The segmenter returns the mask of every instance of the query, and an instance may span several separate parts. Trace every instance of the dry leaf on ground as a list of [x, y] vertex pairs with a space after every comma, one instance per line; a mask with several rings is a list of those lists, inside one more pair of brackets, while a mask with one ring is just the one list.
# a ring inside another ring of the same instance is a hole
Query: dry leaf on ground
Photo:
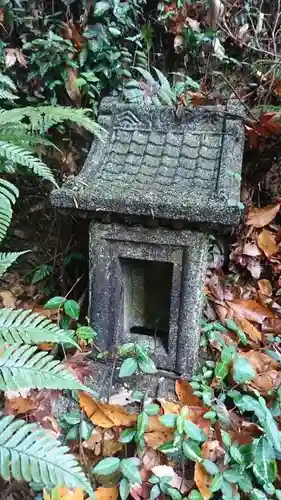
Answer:
[[165, 431], [156, 431], [146, 432], [144, 436], [145, 441], [148, 446], [154, 449], [157, 449], [158, 447], [166, 442], [172, 441], [174, 436], [174, 431], [171, 429], [167, 429], [167, 427]]
[[3, 290], [1, 291], [0, 292], [0, 299], [3, 305], [3, 307], [7, 307], [13, 309], [16, 307], [16, 303], [17, 299], [13, 293], [11, 291], [7, 290]]
[[112, 405], [98, 401], [97, 401], [84, 393], [80, 392], [79, 395], [79, 402], [81, 407], [85, 412], [88, 417], [94, 424], [104, 428], [109, 428], [117, 426], [121, 426], [128, 427], [133, 426], [136, 422], [137, 418], [137, 414], [130, 414], [125, 411], [121, 406], [117, 405]]
[[258, 285], [260, 293], [263, 295], [270, 296], [268, 297], [272, 296], [272, 291], [273, 293], [271, 282], [267, 279], [262, 279], [258, 281]]
[[29, 396], [28, 398], [21, 397], [11, 398], [6, 397], [5, 399], [5, 403], [4, 410], [5, 415], [14, 414], [25, 414], [32, 411], [36, 410], [37, 404], [36, 395], [34, 395], [34, 397]]
[[251, 299], [238, 299], [233, 301], [228, 301], [227, 303], [231, 308], [238, 316], [258, 323], [262, 323], [267, 318], [274, 318], [274, 313], [268, 308], [256, 301]]
[[100, 487], [95, 490], [95, 496], [96, 500], [117, 500], [118, 498], [118, 487], [114, 486], [116, 487], [107, 487], [109, 488], [104, 487]]
[[193, 390], [191, 386], [187, 380], [183, 379], [180, 379], [176, 381], [175, 386], [175, 391], [179, 400], [183, 405], [194, 406], [198, 406], [202, 407], [202, 403], [200, 399], [196, 396], [193, 394]]
[[249, 338], [255, 342], [260, 342], [262, 338], [261, 332], [249, 321], [247, 319], [237, 316], [236, 315], [235, 320], [237, 324], [244, 332]]
[[194, 470], [194, 480], [203, 498], [203, 500], [208, 500], [211, 498], [211, 494], [210, 487], [212, 481], [212, 477], [208, 474], [204, 467], [198, 462], [196, 462]]
[[280, 209], [280, 203], [276, 204], [278, 205], [270, 205], [262, 208], [258, 208], [254, 207], [249, 210], [246, 222], [246, 225], [251, 225], [257, 228], [261, 228], [267, 226], [275, 217], [279, 211]]
[[259, 233], [258, 240], [258, 244], [259, 248], [263, 251], [266, 256], [267, 257], [271, 257], [270, 256], [275, 254], [278, 253], [279, 249], [276, 243], [276, 235], [270, 231], [264, 229]]
[[[204, 500], [208, 500], [211, 496], [210, 486], [212, 481], [212, 478], [201, 464], [197, 462], [195, 465], [194, 474], [194, 480]], [[218, 440], [214, 440], [212, 441], [206, 441], [202, 446], [202, 454], [203, 458], [211, 460], [215, 462], [219, 458], [223, 456], [225, 453]]]
[[[55, 497], [56, 499], [65, 500], [84, 500], [84, 491], [79, 488], [70, 489], [62, 487], [58, 487], [52, 492], [55, 492]], [[46, 500], [52, 500], [53, 496], [52, 495], [50, 496], [44, 489], [43, 494], [43, 499]], [[116, 499], [117, 500], [117, 496]]]

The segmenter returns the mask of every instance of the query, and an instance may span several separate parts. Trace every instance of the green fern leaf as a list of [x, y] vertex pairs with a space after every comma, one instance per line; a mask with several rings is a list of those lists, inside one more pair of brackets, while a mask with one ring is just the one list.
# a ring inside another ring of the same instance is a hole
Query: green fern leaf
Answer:
[[6, 391], [9, 390], [17, 390], [25, 388], [36, 389], [60, 389], [79, 390], [92, 392], [81, 383], [58, 360], [54, 360], [53, 356], [44, 351], [37, 352], [37, 346], [20, 346], [16, 344], [6, 349], [0, 357], [0, 390]]
[[86, 129], [100, 139], [104, 141], [105, 130], [96, 122], [87, 116], [87, 113], [92, 112], [92, 110], [86, 109], [81, 109], [59, 106], [39, 106], [35, 108], [31, 107], [16, 108], [8, 111], [0, 108], [0, 126], [5, 125], [3, 124], [19, 123], [26, 118], [30, 119], [31, 132], [39, 131], [42, 135], [49, 130], [52, 126], [68, 121]]
[[54, 177], [49, 167], [38, 158], [33, 155], [32, 152], [25, 149], [20, 146], [1, 140], [0, 141], [0, 156], [8, 159], [27, 168], [32, 171], [37, 175], [42, 178], [51, 182], [56, 185]]
[[19, 99], [19, 97], [8, 91], [3, 89], [0, 89], [0, 99], [4, 100], [8, 100], [13, 101], [17, 99]]
[[12, 184], [4, 179], [0, 179], [0, 243], [4, 238], [10, 225], [13, 213], [12, 206], [15, 202], [18, 195], [18, 189]]
[[29, 251], [23, 251], [21, 252], [12, 252], [4, 253], [0, 252], [0, 276], [2, 276], [7, 270], [18, 258], [20, 256], [28, 252]]
[[78, 347], [72, 338], [72, 331], [62, 330], [53, 322], [37, 313], [32, 313], [31, 311], [22, 309], [11, 310], [7, 308], [2, 308], [0, 311], [0, 349], [3, 345], [10, 344], [30, 344], [28, 345], [39, 344], [45, 342], [60, 343], [65, 344], [69, 343]]
[[94, 498], [94, 493], [88, 480], [81, 467], [74, 456], [69, 453], [69, 449], [54, 438], [44, 429], [35, 423], [28, 424], [23, 420], [15, 420], [13, 416], [6, 416], [0, 420], [0, 474], [8, 482], [12, 477], [17, 481], [24, 481], [38, 483], [48, 487], [61, 486], [65, 486], [69, 488], [80, 488], [89, 494], [92, 499]]

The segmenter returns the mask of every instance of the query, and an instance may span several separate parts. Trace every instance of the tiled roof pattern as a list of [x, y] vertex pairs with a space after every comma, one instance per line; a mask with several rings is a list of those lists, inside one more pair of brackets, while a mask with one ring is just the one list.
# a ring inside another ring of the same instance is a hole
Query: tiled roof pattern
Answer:
[[178, 190], [187, 192], [199, 191], [207, 197], [215, 191], [219, 171], [222, 135], [218, 134], [193, 133], [174, 131], [163, 133], [159, 131], [131, 130], [115, 129], [113, 133], [104, 158], [95, 176], [96, 183], [114, 184], [114, 190], [122, 189], [123, 193], [134, 190], [138, 191], [150, 189], [159, 193], [166, 192], [169, 187], [174, 191]]

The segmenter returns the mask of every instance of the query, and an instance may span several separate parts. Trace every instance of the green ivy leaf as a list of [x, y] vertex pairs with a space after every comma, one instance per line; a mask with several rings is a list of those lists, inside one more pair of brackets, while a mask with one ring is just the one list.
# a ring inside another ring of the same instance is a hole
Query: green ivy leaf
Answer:
[[248, 473], [244, 470], [243, 475], [238, 482], [238, 484], [240, 488], [243, 492], [248, 493], [253, 490], [253, 486], [250, 474]]
[[119, 378], [128, 377], [134, 374], [137, 369], [138, 366], [137, 361], [135, 358], [130, 357], [130, 358], [125, 359], [121, 366], [119, 374]]
[[217, 474], [212, 480], [210, 487], [210, 491], [213, 493], [217, 491], [221, 490], [221, 489], [223, 482], [223, 475], [221, 474]]
[[61, 419], [70, 425], [74, 425], [79, 424], [81, 420], [81, 416], [80, 412], [76, 411], [78, 412], [72, 412], [62, 415]]
[[193, 461], [202, 461], [202, 453], [200, 447], [195, 442], [190, 439], [183, 442], [183, 451], [185, 456], [189, 459]]
[[220, 473], [218, 466], [212, 461], [208, 459], [204, 459], [203, 461], [203, 465], [205, 469], [208, 473], [209, 474], [213, 476], [214, 476]]
[[181, 494], [177, 489], [170, 486], [168, 486], [166, 491], [168, 494], [172, 499], [173, 500], [182, 500], [182, 498], [183, 498]]
[[129, 429], [125, 429], [120, 435], [119, 441], [122, 443], [128, 443], [132, 441], [135, 436], [136, 432], [136, 430], [131, 428], [127, 428]]
[[130, 458], [128, 459], [122, 459], [121, 462], [120, 467], [123, 474], [125, 478], [126, 478], [133, 484], [140, 484], [142, 483], [142, 479], [139, 471], [137, 467], [134, 459]]
[[253, 471], [259, 482], [259, 484], [266, 483], [274, 483], [277, 473], [277, 466], [275, 458], [275, 453], [273, 448], [270, 442], [263, 436], [259, 440], [255, 440], [254, 445], [254, 460]]
[[80, 339], [87, 340], [89, 341], [97, 337], [97, 334], [93, 328], [89, 326], [80, 326], [76, 331], [76, 336]]
[[244, 460], [243, 461], [243, 456], [241, 454], [240, 450], [239, 450], [237, 445], [232, 445], [234, 446], [231, 446], [229, 451], [231, 456], [233, 459], [233, 460], [239, 464], [243, 464]]
[[93, 468], [93, 472], [96, 474], [101, 475], [107, 475], [111, 474], [117, 470], [120, 464], [120, 459], [116, 457], [108, 457], [110, 458], [101, 459], [103, 460], [99, 461], [97, 465]]
[[229, 469], [223, 472], [223, 477], [227, 482], [232, 483], [238, 483], [238, 482], [241, 478], [241, 473], [238, 471], [234, 469]]
[[155, 484], [152, 488], [150, 492], [149, 500], [150, 498], [150, 500], [154, 500], [158, 498], [159, 497], [161, 493], [160, 488], [158, 485], [159, 484]]
[[217, 364], [215, 368], [215, 373], [214, 371], [215, 376], [218, 381], [223, 381], [228, 374], [229, 368], [229, 362], [226, 362], [222, 361], [218, 363]]
[[145, 373], [152, 374], [157, 372], [157, 369], [152, 359], [150, 358], [145, 359], [142, 360], [138, 358], [138, 365], [140, 370]]
[[248, 382], [254, 378], [256, 377], [256, 372], [253, 366], [252, 365], [245, 357], [237, 355], [234, 359], [233, 364], [233, 379], [238, 383], [243, 383]]
[[172, 414], [167, 414], [159, 417], [159, 421], [166, 427], [170, 428], [174, 428], [176, 425], [176, 419], [177, 419], [176, 415]]
[[154, 416], [157, 415], [160, 409], [159, 405], [155, 404], [148, 404], [147, 406], [146, 404], [144, 409], [146, 413], [150, 416]]
[[206, 440], [207, 438], [206, 434], [195, 424], [192, 422], [188, 420], [185, 420], [184, 423], [184, 428], [185, 432], [191, 439], [195, 441], [202, 442]]
[[102, 17], [110, 8], [110, 4], [108, 2], [104, 1], [98, 1], [95, 6], [94, 12], [94, 16], [98, 17]]
[[154, 485], [154, 484], [158, 484], [160, 482], [160, 478], [154, 475], [150, 477], [148, 481], [150, 483]]
[[142, 412], [138, 415], [137, 422], [137, 431], [140, 436], [144, 434], [144, 433], [148, 427], [148, 420], [149, 422], [148, 416], [146, 412]]
[[192, 490], [189, 495], [188, 498], [188, 500], [203, 500], [203, 498], [201, 494], [198, 490]]
[[267, 496], [262, 491], [257, 489], [253, 489], [251, 493], [250, 491], [250, 499], [253, 500], [268, 500]]
[[129, 481], [125, 478], [123, 478], [120, 483], [119, 487], [119, 491], [121, 499], [122, 500], [127, 500], [128, 496], [129, 498], [130, 490], [130, 485]]
[[45, 309], [56, 309], [60, 308], [61, 304], [62, 306], [66, 300], [64, 297], [58, 296], [56, 296], [48, 300], [44, 306]]
[[178, 450], [177, 446], [175, 446], [173, 441], [170, 441], [165, 443], [158, 448], [162, 453], [170, 454], [176, 453]]
[[69, 299], [71, 300], [66, 300], [63, 305], [64, 311], [66, 315], [75, 320], [76, 320], [79, 318], [80, 312], [80, 307], [78, 303], [74, 300]]

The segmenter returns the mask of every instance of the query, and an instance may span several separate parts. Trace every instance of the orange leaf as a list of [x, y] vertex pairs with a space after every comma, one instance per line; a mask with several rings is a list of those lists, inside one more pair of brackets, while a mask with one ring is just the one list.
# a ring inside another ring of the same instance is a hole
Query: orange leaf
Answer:
[[278, 246], [276, 244], [276, 236], [272, 232], [265, 229], [263, 229], [260, 233], [258, 237], [258, 245], [261, 250], [263, 250], [264, 254], [268, 257], [277, 253], [279, 250]]
[[20, 397], [11, 398], [6, 398], [5, 401], [5, 414], [23, 414], [27, 413], [36, 409], [37, 405], [36, 398], [33, 398], [29, 396], [28, 398]]
[[228, 301], [227, 303], [235, 312], [239, 316], [249, 320], [249, 321], [253, 321], [259, 323], [263, 323], [265, 318], [274, 317], [274, 313], [270, 309], [266, 307], [254, 300], [250, 299], [238, 299], [233, 301]]
[[84, 491], [79, 488], [70, 489], [62, 487], [56, 487], [52, 492], [52, 493], [51, 497], [44, 489], [43, 493], [43, 499], [46, 500], [53, 500], [53, 498], [63, 500], [84, 500]]
[[209, 500], [211, 496], [210, 486], [211, 484], [212, 478], [207, 472], [203, 466], [198, 462], [196, 462], [194, 470], [194, 480], [204, 500]]
[[128, 427], [133, 426], [136, 422], [137, 418], [137, 414], [130, 414], [125, 411], [121, 406], [117, 405], [112, 405], [98, 401], [85, 394], [81, 392], [79, 394], [79, 402], [81, 407], [85, 412], [88, 417], [94, 424], [104, 428], [109, 428], [117, 426], [121, 426]]
[[246, 225], [252, 225], [257, 228], [261, 228], [269, 224], [275, 217], [279, 211], [280, 209], [280, 203], [276, 204], [278, 205], [270, 205], [263, 208], [259, 208], [255, 207], [250, 209], [248, 213], [248, 216], [246, 221]]
[[183, 405], [194, 406], [198, 406], [202, 407], [202, 405], [201, 401], [198, 397], [193, 394], [193, 390], [191, 386], [187, 380], [183, 379], [180, 379], [176, 381], [175, 386], [175, 391], [179, 400]]
[[159, 402], [165, 414], [179, 414], [180, 410], [182, 406], [180, 403], [172, 401], [167, 400], [163, 398], [158, 398], [158, 402]]
[[246, 334], [249, 338], [255, 342], [260, 342], [262, 338], [261, 333], [255, 326], [246, 319], [241, 317], [240, 317], [235, 316], [235, 320], [238, 325]]
[[145, 433], [144, 438], [147, 445], [154, 449], [157, 449], [158, 447], [166, 442], [172, 441], [174, 436], [174, 433], [173, 429], [169, 429], [165, 428], [167, 429], [163, 431], [154, 431]]
[[258, 281], [258, 286], [261, 293], [263, 295], [270, 296], [268, 297], [272, 296], [272, 286], [270, 281], [266, 279], [262, 279]]
[[100, 487], [95, 490], [95, 494], [96, 500], [117, 500], [118, 498], [118, 489], [115, 485], [115, 487]]
[[79, 105], [81, 102], [81, 95], [79, 87], [76, 85], [77, 75], [77, 70], [73, 68], [69, 67], [67, 69], [67, 80], [65, 86], [67, 93], [72, 101], [76, 104]]

